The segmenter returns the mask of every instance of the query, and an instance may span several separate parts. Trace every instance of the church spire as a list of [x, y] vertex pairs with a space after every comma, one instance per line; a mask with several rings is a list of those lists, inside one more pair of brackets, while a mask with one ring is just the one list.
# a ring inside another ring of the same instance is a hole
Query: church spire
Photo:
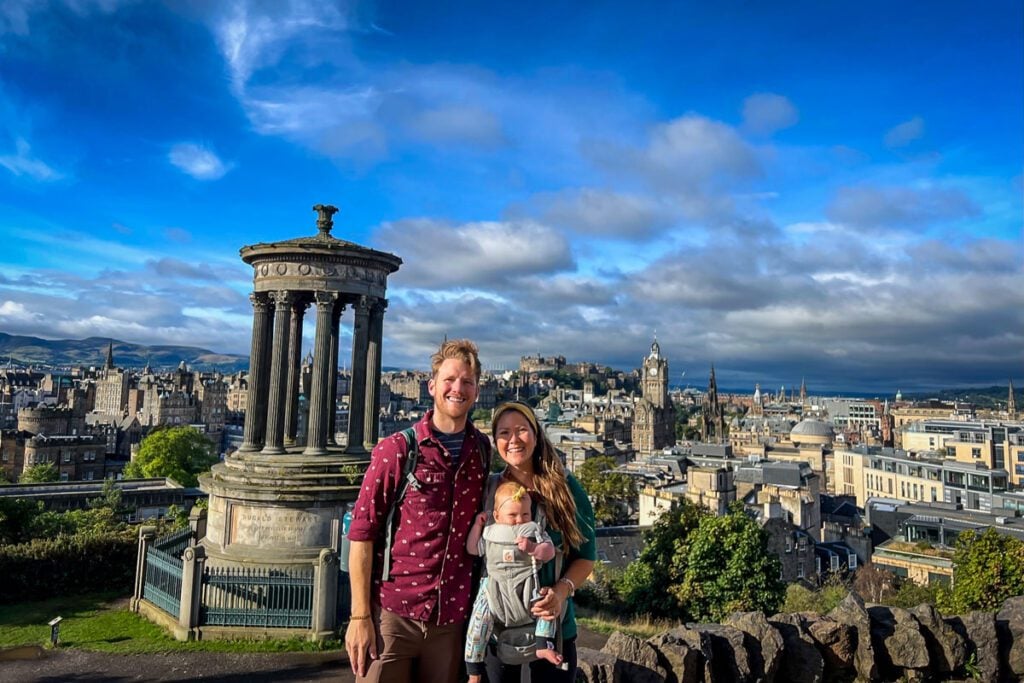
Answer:
[[112, 349], [112, 342], [109, 342], [104, 365], [104, 370], [110, 370], [114, 368], [113, 356]]
[[1008, 399], [1007, 408], [1008, 416], [1013, 420], [1016, 416], [1017, 411], [1012, 377], [1009, 381]]

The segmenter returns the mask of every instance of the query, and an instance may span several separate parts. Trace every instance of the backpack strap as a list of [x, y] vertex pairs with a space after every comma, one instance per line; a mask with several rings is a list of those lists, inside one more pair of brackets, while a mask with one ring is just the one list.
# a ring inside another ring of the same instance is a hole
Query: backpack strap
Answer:
[[485, 476], [489, 476], [492, 457], [491, 445], [487, 436], [482, 433], [479, 429], [475, 429], [478, 441], [478, 447], [480, 452], [481, 462]]
[[394, 532], [394, 520], [396, 513], [410, 486], [417, 490], [421, 487], [420, 483], [414, 475], [419, 454], [419, 449], [414, 428], [408, 428], [401, 432], [406, 442], [406, 454], [403, 467], [403, 475], [399, 483], [394, 500], [388, 512], [385, 523], [386, 534], [385, 539], [382, 575], [383, 582], [389, 580], [390, 574], [391, 554]]

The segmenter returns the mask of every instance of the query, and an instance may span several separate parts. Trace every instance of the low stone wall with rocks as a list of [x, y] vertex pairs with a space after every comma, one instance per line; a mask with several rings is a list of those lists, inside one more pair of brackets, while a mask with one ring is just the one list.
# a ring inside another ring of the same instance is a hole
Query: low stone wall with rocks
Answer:
[[995, 683], [1024, 680], [1024, 596], [1007, 600], [998, 612], [974, 612], [961, 616], [944, 617], [928, 604], [911, 609], [866, 605], [852, 594], [825, 617], [810, 613], [780, 614], [769, 617], [757, 612], [733, 614], [723, 625], [687, 624], [645, 640], [618, 633], [612, 635], [601, 651], [579, 648], [579, 680], [595, 683], [826, 683], [842, 681], [979, 681]]

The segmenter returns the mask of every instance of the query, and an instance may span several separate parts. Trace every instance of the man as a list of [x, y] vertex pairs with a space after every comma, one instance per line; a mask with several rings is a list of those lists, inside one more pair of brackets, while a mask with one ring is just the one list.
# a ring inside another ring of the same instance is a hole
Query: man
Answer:
[[409, 446], [401, 432], [385, 439], [376, 446], [354, 509], [348, 537], [350, 542], [351, 617], [346, 636], [346, 648], [357, 680], [401, 683], [405, 681], [455, 683], [461, 659], [463, 633], [473, 592], [472, 579], [473, 559], [466, 551], [466, 538], [481, 504], [487, 474], [484, 463], [489, 461], [489, 443], [468, 420], [478, 394], [480, 371], [477, 347], [468, 340], [445, 341], [432, 358], [432, 376], [427, 386], [435, 405], [414, 427], [419, 453], [414, 474], [416, 481], [408, 487], [396, 513], [388, 579], [383, 579], [385, 520], [398, 491]]

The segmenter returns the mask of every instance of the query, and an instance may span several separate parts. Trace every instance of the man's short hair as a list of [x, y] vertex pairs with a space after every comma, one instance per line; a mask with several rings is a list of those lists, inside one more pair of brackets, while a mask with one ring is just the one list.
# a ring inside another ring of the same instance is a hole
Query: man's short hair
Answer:
[[478, 355], [478, 347], [468, 339], [460, 339], [456, 340], [447, 340], [443, 342], [437, 352], [431, 357], [431, 374], [434, 379], [444, 361], [450, 359], [457, 359], [469, 365], [473, 372], [477, 381], [480, 379], [481, 371]]

